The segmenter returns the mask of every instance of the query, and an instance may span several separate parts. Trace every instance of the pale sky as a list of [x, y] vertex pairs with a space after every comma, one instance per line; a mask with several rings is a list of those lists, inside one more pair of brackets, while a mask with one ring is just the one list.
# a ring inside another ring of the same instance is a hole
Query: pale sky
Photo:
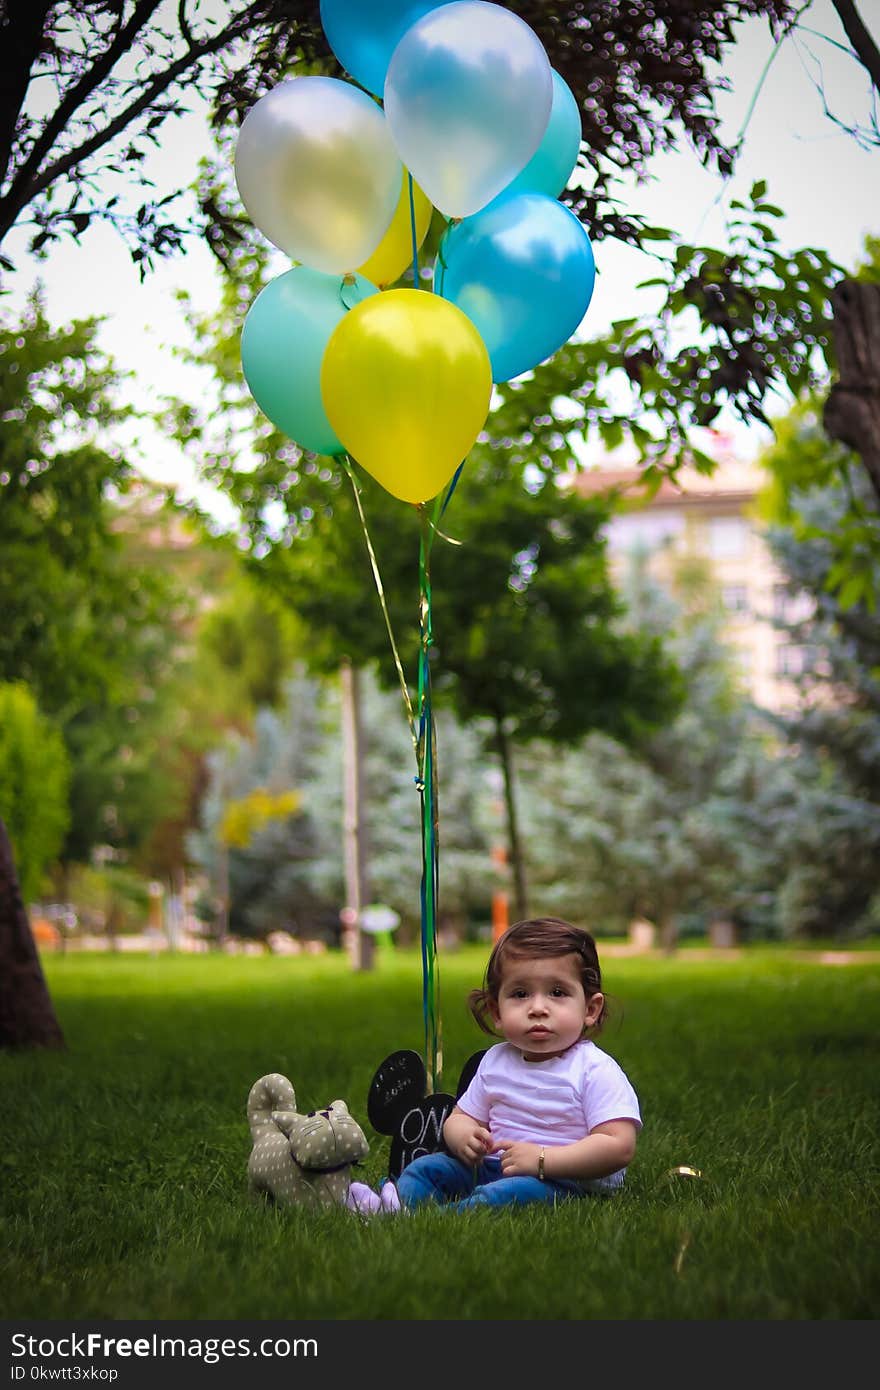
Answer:
[[[754, 179], [767, 179], [769, 199], [787, 211], [779, 230], [785, 248], [817, 244], [847, 267], [859, 258], [866, 233], [880, 234], [880, 149], [865, 150], [826, 117], [815, 81], [821, 74], [829, 107], [841, 119], [867, 126], [871, 99], [867, 75], [847, 56], [818, 36], [805, 35], [785, 43], [770, 67], [747, 128], [744, 152], [733, 180], [726, 186], [702, 169], [694, 152], [687, 150], [652, 163], [650, 184], [621, 189], [632, 210], [679, 231], [684, 237], [717, 244], [724, 237], [722, 210], [731, 197], [746, 196]], [[173, 351], [188, 342], [188, 332], [176, 292], [185, 287], [198, 310], [210, 311], [218, 300], [217, 273], [207, 247], [193, 239], [184, 254], [162, 265], [141, 284], [124, 246], [110, 229], [98, 226], [85, 233], [80, 246], [62, 242], [42, 264], [22, 252], [27, 238], [13, 231], [7, 246], [18, 268], [5, 301], [8, 308], [20, 304], [37, 277], [45, 283], [50, 320], [59, 324], [78, 317], [105, 316], [99, 342], [120, 364], [137, 372], [129, 388], [134, 400], [154, 405], [164, 393], [178, 393], [196, 401], [209, 390], [209, 379], [196, 368], [185, 368]], [[581, 332], [602, 332], [611, 321], [651, 307], [650, 291], [636, 292], [636, 283], [652, 274], [650, 261], [637, 253], [603, 242], [596, 247], [597, 286]], [[732, 141], [738, 135], [773, 46], [765, 23], [751, 20], [740, 26], [741, 40], [723, 67], [733, 90], [720, 98], [724, 137]], [[165, 146], [149, 169], [161, 195], [193, 180], [197, 158], [210, 148], [203, 118], [195, 113], [168, 127]], [[139, 449], [143, 471], [190, 494], [195, 486], [191, 467], [172, 442], [142, 429]], [[815, 0], [803, 23], [843, 45], [847, 41], [829, 0]], [[767, 432], [736, 430], [739, 447], [752, 453]]]

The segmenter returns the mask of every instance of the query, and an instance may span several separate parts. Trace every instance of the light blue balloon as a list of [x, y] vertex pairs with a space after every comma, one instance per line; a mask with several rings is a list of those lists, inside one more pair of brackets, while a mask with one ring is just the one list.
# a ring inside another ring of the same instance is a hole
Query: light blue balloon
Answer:
[[466, 218], [485, 208], [525, 167], [541, 144], [549, 121], [553, 92], [552, 70], [545, 50], [534, 31], [517, 14], [487, 0], [454, 0], [429, 12], [409, 28], [393, 53], [385, 81], [384, 107], [390, 133], [399, 156], [434, 206], [451, 218]]
[[249, 389], [261, 410], [279, 430], [307, 451], [335, 456], [346, 451], [327, 420], [320, 393], [320, 372], [326, 344], [338, 324], [353, 305], [379, 290], [364, 278], [356, 275], [354, 283], [344, 284], [342, 276], [324, 273], [299, 265], [270, 282], [257, 297], [246, 316], [241, 339], [242, 366]]
[[565, 187], [577, 163], [582, 136], [581, 115], [575, 98], [566, 82], [555, 70], [552, 70], [553, 94], [549, 122], [540, 146], [527, 165], [499, 195], [495, 201], [514, 193], [535, 192], [557, 198]]
[[595, 265], [590, 238], [581, 223], [565, 206], [544, 194], [526, 193], [507, 196], [449, 229], [441, 246], [435, 270], [435, 291], [458, 306], [475, 324], [489, 351], [494, 382], [504, 382], [534, 367], [557, 351], [577, 328], [588, 308], [594, 287]]
[[404, 34], [419, 18], [442, 4], [445, 0], [320, 0], [321, 23], [332, 51], [344, 69], [369, 91], [380, 98], [383, 93], [386, 73], [392, 53]]

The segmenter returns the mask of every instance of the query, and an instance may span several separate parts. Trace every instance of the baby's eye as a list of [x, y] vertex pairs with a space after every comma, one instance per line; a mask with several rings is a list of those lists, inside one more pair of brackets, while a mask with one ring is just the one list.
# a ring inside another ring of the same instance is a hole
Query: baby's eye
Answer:
[[519, 999], [526, 997], [526, 991], [523, 989], [516, 989], [511, 991], [511, 997]]
[[551, 990], [551, 994], [558, 997], [566, 997], [568, 992], [567, 990], [562, 987], [557, 986]]

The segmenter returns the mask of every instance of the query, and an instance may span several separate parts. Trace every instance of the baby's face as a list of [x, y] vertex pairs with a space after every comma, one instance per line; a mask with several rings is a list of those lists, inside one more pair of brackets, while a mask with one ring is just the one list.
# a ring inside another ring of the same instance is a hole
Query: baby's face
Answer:
[[593, 1024], [601, 1011], [604, 996], [596, 994], [587, 1000], [582, 984], [578, 957], [572, 954], [558, 957], [510, 958], [505, 962], [497, 1005], [493, 1007], [493, 1018], [506, 1040], [521, 1050], [526, 1061], [538, 1061], [559, 1055], [579, 1040], [586, 1025]]

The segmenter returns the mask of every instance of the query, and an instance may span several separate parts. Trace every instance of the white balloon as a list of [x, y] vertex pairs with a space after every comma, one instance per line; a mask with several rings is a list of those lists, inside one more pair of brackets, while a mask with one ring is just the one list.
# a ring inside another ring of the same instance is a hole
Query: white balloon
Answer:
[[548, 124], [553, 98], [552, 70], [545, 49], [531, 28], [517, 15], [485, 0], [456, 0], [426, 14], [408, 29], [393, 52], [384, 88], [385, 112], [392, 137], [402, 160], [433, 204], [449, 217], [463, 218], [480, 210], [518, 175], [538, 149]]
[[306, 76], [281, 82], [254, 105], [242, 125], [235, 154], [235, 176], [241, 198], [254, 224], [279, 249], [311, 268], [332, 274], [350, 271], [362, 264], [378, 246], [392, 220], [400, 194], [402, 169], [381, 107], [358, 88], [337, 79]]

